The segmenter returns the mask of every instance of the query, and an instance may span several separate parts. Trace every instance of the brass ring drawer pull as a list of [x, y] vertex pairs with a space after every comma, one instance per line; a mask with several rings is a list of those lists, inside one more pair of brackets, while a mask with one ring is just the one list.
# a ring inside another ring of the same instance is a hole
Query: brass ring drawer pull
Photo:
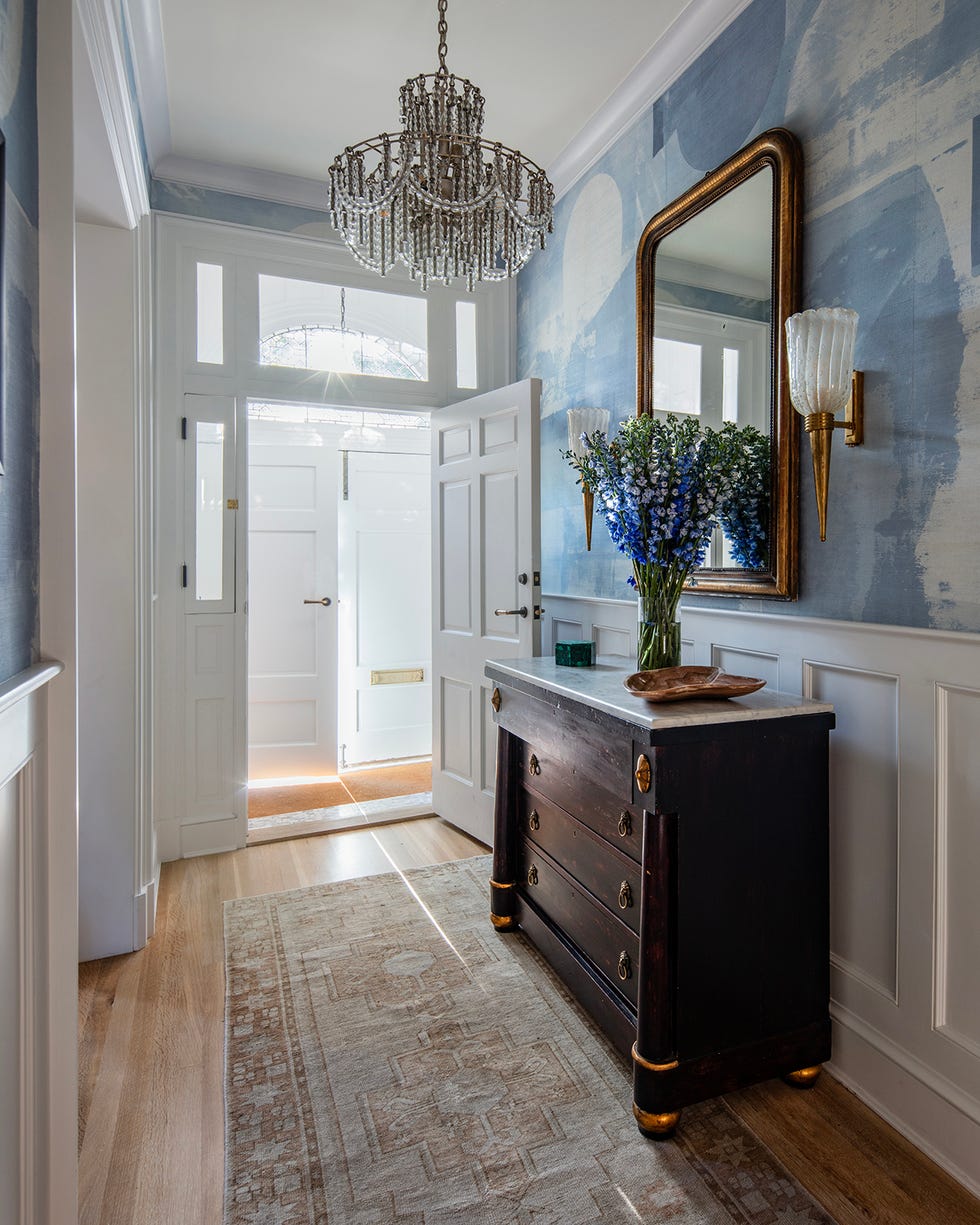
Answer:
[[538, 882], [538, 874], [536, 866], [532, 865], [528, 870], [527, 881], [530, 886], [535, 886]]
[[652, 774], [650, 761], [645, 754], [640, 754], [637, 759], [634, 775], [638, 790], [643, 793], [649, 792], [652, 784]]
[[541, 768], [536, 755], [532, 754], [531, 755], [528, 762], [528, 771], [530, 775], [537, 776], [541, 774]]
[[540, 818], [537, 810], [532, 810], [528, 819], [529, 828], [533, 831], [537, 831], [540, 827]]
[[619, 817], [618, 828], [619, 837], [628, 837], [631, 833], [631, 814], [625, 811]]
[[618, 902], [620, 909], [625, 910], [632, 906], [632, 897], [630, 885], [627, 881], [623, 881], [621, 885], [618, 898]]
[[631, 961], [627, 952], [625, 950], [620, 953], [617, 970], [619, 980], [626, 981], [632, 976], [632, 970]]
[[495, 713], [499, 712], [501, 705], [501, 696], [499, 688], [495, 687], [492, 692], [490, 703]]

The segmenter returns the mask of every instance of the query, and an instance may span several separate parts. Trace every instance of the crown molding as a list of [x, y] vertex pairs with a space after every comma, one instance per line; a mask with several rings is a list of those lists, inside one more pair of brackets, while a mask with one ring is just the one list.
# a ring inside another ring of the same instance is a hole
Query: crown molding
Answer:
[[164, 42], [160, 12], [160, 0], [121, 0], [124, 23], [130, 37], [133, 69], [149, 164], [152, 169], [170, 151], [172, 142], [170, 124], [169, 101]]
[[[172, 153], [164, 50], [158, 0], [123, 0], [133, 41], [133, 57], [147, 149], [154, 178], [262, 200], [326, 212], [326, 179], [322, 182], [298, 176], [183, 157]], [[547, 168], [558, 198], [565, 194], [749, 4], [752, 0], [692, 0], [643, 58]], [[78, 0], [79, 7], [109, 4], [109, 0]]]
[[216, 163], [168, 154], [155, 165], [154, 178], [193, 186], [206, 188], [260, 200], [328, 212], [326, 176], [322, 182], [303, 177], [246, 167]]
[[630, 73], [551, 163], [548, 172], [558, 198], [562, 197], [642, 114], [697, 58], [749, 4], [752, 0], [692, 0]]
[[126, 64], [121, 31], [112, 0], [76, 0], [76, 10], [105, 126], [108, 144], [117, 176], [129, 227], [133, 229], [150, 208], [138, 119], [127, 82]]

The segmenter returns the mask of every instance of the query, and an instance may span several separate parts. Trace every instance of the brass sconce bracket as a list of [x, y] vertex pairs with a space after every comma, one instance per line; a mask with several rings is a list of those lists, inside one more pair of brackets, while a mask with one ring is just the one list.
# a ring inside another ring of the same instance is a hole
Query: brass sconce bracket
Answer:
[[845, 429], [844, 439], [845, 445], [852, 446], [862, 445], [864, 441], [864, 405], [863, 401], [864, 383], [864, 371], [854, 370], [852, 374], [852, 383], [851, 396], [846, 407], [844, 421], [835, 422], [835, 427]]

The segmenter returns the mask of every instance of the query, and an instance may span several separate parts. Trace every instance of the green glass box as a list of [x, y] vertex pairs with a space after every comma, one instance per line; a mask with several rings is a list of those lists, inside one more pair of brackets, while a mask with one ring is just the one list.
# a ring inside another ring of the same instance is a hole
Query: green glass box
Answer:
[[556, 664], [574, 667], [586, 667], [595, 665], [596, 655], [595, 643], [590, 640], [585, 641], [560, 641], [555, 643], [555, 656]]

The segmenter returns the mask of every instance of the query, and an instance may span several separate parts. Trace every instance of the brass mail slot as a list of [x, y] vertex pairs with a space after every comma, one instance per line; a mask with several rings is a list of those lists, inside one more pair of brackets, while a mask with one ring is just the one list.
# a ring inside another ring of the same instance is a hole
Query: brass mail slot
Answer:
[[415, 683], [424, 682], [424, 668], [417, 669], [405, 669], [371, 670], [370, 681], [371, 686], [380, 685]]

